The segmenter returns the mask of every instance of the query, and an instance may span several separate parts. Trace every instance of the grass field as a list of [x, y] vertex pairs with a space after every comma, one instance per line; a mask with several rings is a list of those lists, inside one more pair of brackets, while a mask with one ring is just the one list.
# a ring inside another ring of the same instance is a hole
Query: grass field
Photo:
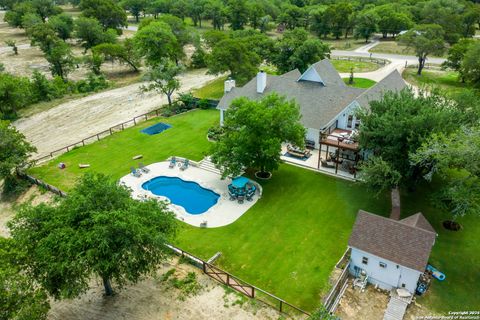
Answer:
[[204, 86], [196, 90], [192, 93], [195, 97], [203, 99], [212, 99], [217, 100], [221, 99], [224, 93], [224, 83], [227, 78], [226, 76], [214, 80], [208, 83]]
[[[39, 178], [64, 190], [68, 190], [74, 183], [76, 178], [82, 173], [88, 170], [107, 173], [117, 179], [129, 173], [130, 166], [137, 166], [139, 161], [147, 164], [164, 160], [168, 157], [173, 155], [185, 157], [195, 160], [200, 160], [209, 151], [209, 143], [205, 136], [209, 128], [218, 123], [219, 117], [218, 111], [214, 110], [201, 111], [197, 110], [169, 118], [152, 119], [137, 126], [115, 134], [92, 144], [74, 150], [61, 156], [42, 166], [30, 169], [30, 172]], [[146, 135], [139, 130], [158, 122], [163, 122], [171, 124], [171, 128], [157, 135]], [[79, 169], [77, 164], [86, 163], [92, 166], [87, 169]], [[59, 162], [64, 162], [68, 168], [61, 170], [56, 168]], [[141, 153], [144, 159], [133, 161], [132, 157]]]
[[417, 76], [417, 69], [409, 68], [403, 71], [403, 78], [408, 82], [416, 86], [421, 87], [426, 87], [439, 88], [443, 90], [448, 94], [455, 94], [467, 89], [473, 89], [469, 85], [465, 83], [461, 83], [458, 77], [458, 73], [453, 71], [426, 70], [424, 69], [421, 76]]
[[[328, 277], [334, 265], [344, 251], [358, 208], [384, 215], [388, 214], [390, 203], [387, 195], [376, 200], [363, 186], [285, 164], [274, 174], [271, 180], [263, 182], [263, 197], [236, 222], [226, 227], [210, 229], [195, 228], [182, 223], [175, 245], [206, 259], [219, 251], [223, 253], [217, 264], [245, 280], [307, 310], [312, 310], [319, 305], [321, 296], [329, 288]], [[87, 170], [103, 172], [117, 179], [129, 172], [130, 166], [135, 166], [141, 161], [146, 164], [163, 160], [172, 155], [184, 156], [198, 161], [208, 152], [210, 144], [206, 138], [207, 129], [218, 122], [218, 112], [214, 110], [199, 110], [166, 119], [154, 119], [113, 135], [93, 144], [71, 151], [43, 166], [30, 169], [31, 174], [67, 191], [81, 173]], [[431, 206], [429, 188], [425, 186], [414, 193], [402, 195], [402, 213], [406, 216], [422, 210], [439, 234], [431, 258], [431, 263], [448, 276], [445, 282], [434, 282], [426, 297], [418, 299], [419, 303], [437, 311], [462, 310], [467, 306], [472, 310], [479, 310], [480, 304], [475, 295], [480, 276], [476, 269], [479, 264], [478, 245], [480, 238], [480, 224], [476, 216], [458, 219], [464, 227], [460, 232], [450, 232], [443, 229], [440, 223], [450, 216]], [[170, 123], [173, 127], [158, 135], [150, 136], [140, 133], [141, 129], [159, 121]], [[77, 168], [79, 163], [90, 163], [92, 168], [81, 170]], [[61, 170], [55, 166], [60, 162], [66, 163], [67, 169]], [[132, 161], [132, 155], [143, 154], [142, 160]]]
[[360, 39], [357, 39], [349, 37], [348, 39], [342, 38], [337, 40], [330, 38], [325, 39], [323, 38], [320, 39], [321, 41], [326, 43], [330, 45], [332, 50], [336, 49], [337, 50], [354, 50], [366, 44], [364, 40]]
[[[442, 221], [453, 218], [450, 214], [432, 207], [431, 194], [427, 190], [433, 189], [428, 186], [423, 186], [414, 193], [402, 194], [402, 216], [405, 217], [416, 212], [421, 211], [427, 218], [438, 234], [429, 262], [438, 269], [446, 274], [446, 280], [441, 282], [434, 279], [425, 297], [418, 298], [418, 303], [438, 312], [473, 310], [480, 310], [480, 299], [478, 299], [478, 284], [480, 280], [480, 273], [477, 268], [480, 264], [480, 256], [478, 252], [480, 240], [480, 219], [478, 215], [460, 218], [456, 220], [464, 227], [459, 231], [455, 232], [444, 229], [442, 225]], [[441, 186], [440, 180], [437, 184]]]
[[[415, 52], [412, 48], [408, 48], [405, 46], [400, 44], [396, 41], [384, 41], [369, 50], [369, 52], [374, 53], [398, 54], [401, 55], [410, 55], [415, 56]], [[442, 57], [445, 55], [441, 55]]]
[[347, 85], [358, 88], [369, 88], [376, 84], [377, 83], [373, 80], [368, 79], [364, 78], [358, 78], [354, 77], [354, 82], [352, 85], [348, 84], [349, 80], [349, 78], [343, 78], [344, 81]]
[[345, 60], [341, 60], [331, 59], [330, 61], [338, 72], [342, 73], [351, 72], [352, 68], [354, 73], [361, 72], [368, 72], [377, 70], [380, 66], [377, 64], [372, 62], [366, 61]]

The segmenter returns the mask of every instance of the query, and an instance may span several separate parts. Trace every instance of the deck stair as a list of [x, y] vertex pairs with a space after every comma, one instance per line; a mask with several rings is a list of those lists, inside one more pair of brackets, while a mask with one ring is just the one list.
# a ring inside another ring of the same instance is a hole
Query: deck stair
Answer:
[[221, 171], [217, 168], [216, 168], [214, 163], [212, 162], [211, 161], [210, 157], [206, 157], [200, 161], [199, 164], [199, 168], [203, 169], [210, 172], [221, 175]]
[[411, 298], [403, 298], [397, 295], [395, 291], [396, 290], [392, 290], [390, 297], [390, 300], [387, 306], [387, 310], [385, 312], [383, 320], [403, 320], [406, 310], [408, 306], [411, 301]]

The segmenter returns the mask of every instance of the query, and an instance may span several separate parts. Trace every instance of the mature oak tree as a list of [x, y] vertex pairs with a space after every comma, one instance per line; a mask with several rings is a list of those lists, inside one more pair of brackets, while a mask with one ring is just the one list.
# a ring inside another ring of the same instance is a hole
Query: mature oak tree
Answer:
[[130, 191], [107, 176], [100, 174], [86, 173], [69, 193], [67, 197], [52, 205], [42, 204], [38, 206], [26, 205], [20, 208], [16, 216], [9, 224], [13, 238], [25, 252], [24, 259], [20, 262], [27, 272], [51, 295], [56, 298], [73, 298], [86, 291], [89, 286], [89, 281], [92, 276], [97, 276], [102, 279], [106, 295], [113, 295], [112, 281], [120, 288], [129, 282], [136, 282], [143, 276], [155, 270], [159, 264], [166, 259], [168, 250], [165, 245], [176, 234], [176, 220], [172, 212], [168, 210], [165, 203], [151, 200], [141, 202], [131, 198]]
[[428, 55], [439, 55], [443, 53], [445, 48], [444, 31], [440, 25], [432, 24], [426, 25], [419, 25], [411, 29], [406, 33], [399, 37], [400, 42], [413, 49], [415, 52], [419, 62], [417, 74], [420, 75], [425, 65]]
[[239, 175], [244, 168], [252, 168], [260, 170], [260, 174], [266, 176], [271, 171], [277, 169], [280, 162], [281, 143], [289, 142], [301, 147], [304, 145], [305, 129], [300, 122], [301, 117], [298, 105], [293, 101], [286, 100], [286, 98], [273, 93], [257, 101], [242, 97], [234, 100], [226, 112], [224, 124], [224, 133], [220, 137], [218, 142], [213, 146], [212, 161], [221, 169], [223, 177]]
[[172, 96], [174, 92], [180, 88], [180, 82], [177, 77], [184, 69], [181, 65], [177, 65], [165, 58], [160, 64], [150, 67], [150, 69], [145, 76], [145, 80], [150, 82], [148, 85], [142, 86], [142, 90], [146, 91], [150, 91], [155, 90], [160, 92], [166, 95], [170, 106], [172, 103]]
[[421, 179], [422, 171], [419, 167], [411, 163], [408, 155], [415, 152], [434, 132], [452, 132], [467, 116], [443, 97], [433, 92], [427, 95], [421, 92], [417, 97], [412, 91], [406, 89], [399, 93], [388, 92], [381, 100], [370, 102], [370, 109], [360, 109], [359, 116], [362, 121], [359, 136], [359, 142], [362, 149], [371, 151], [374, 156], [369, 158], [363, 165], [366, 169], [363, 175], [366, 182], [377, 190], [381, 187], [389, 189], [388, 182], [393, 182], [392, 188], [397, 184], [401, 186], [412, 187]]

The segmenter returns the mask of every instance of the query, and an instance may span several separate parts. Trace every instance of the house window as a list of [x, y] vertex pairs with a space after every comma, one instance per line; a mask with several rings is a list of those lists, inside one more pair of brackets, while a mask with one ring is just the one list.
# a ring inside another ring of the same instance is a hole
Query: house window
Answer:
[[357, 118], [355, 122], [355, 129], [359, 129], [361, 123], [360, 119]]
[[402, 283], [401, 287], [404, 288], [406, 287], [406, 284], [404, 283]]
[[352, 128], [353, 116], [354, 115], [349, 115], [348, 117], [347, 124], [347, 128]]
[[363, 257], [362, 259], [362, 263], [366, 265], [368, 264], [368, 258], [367, 257]]
[[383, 262], [379, 262], [379, 266], [382, 268], [386, 268], [387, 266], [387, 264]]

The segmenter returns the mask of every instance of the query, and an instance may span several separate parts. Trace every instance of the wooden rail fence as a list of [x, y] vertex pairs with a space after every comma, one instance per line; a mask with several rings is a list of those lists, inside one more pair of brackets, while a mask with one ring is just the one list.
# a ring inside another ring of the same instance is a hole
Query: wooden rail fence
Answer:
[[[100, 140], [116, 132], [122, 131], [128, 128], [135, 126], [139, 123], [159, 116], [163, 106], [162, 107], [140, 115], [136, 116], [133, 118], [124, 122], [115, 125], [101, 132], [92, 135], [79, 141], [53, 151], [49, 152], [47, 155], [34, 159], [32, 163], [38, 163], [48, 159], [52, 159], [58, 155], [68, 152], [76, 148], [81, 147], [86, 145]], [[209, 108], [215, 108], [219, 101], [214, 100], [210, 100], [206, 99], [207, 104]], [[195, 105], [202, 99], [195, 98]]]
[[340, 276], [325, 299], [324, 302], [324, 307], [328, 312], [333, 313], [339, 302], [341, 297], [345, 290], [348, 283], [349, 271], [349, 263], [347, 263]]
[[235, 290], [240, 293], [249, 297], [260, 301], [270, 306], [275, 308], [281, 312], [291, 315], [292, 311], [295, 315], [310, 316], [309, 313], [266, 291], [255, 286], [207, 262], [184, 250], [171, 245], [167, 245], [172, 251], [178, 255], [188, 259], [192, 262], [192, 264], [201, 269], [207, 275], [213, 279]]

